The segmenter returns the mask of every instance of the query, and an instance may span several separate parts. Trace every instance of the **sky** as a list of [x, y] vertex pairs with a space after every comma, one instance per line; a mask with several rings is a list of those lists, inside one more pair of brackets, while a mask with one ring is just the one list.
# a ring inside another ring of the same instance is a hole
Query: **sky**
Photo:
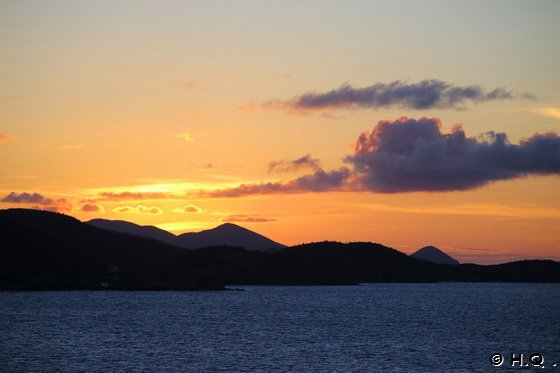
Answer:
[[226, 222], [236, 223], [287, 245], [326, 240], [378, 242], [409, 254], [426, 245], [434, 245], [463, 262], [487, 264], [530, 258], [560, 259], [560, 49], [558, 45], [560, 6], [558, 1], [198, 1], [57, 1], [1, 0], [0, 9], [0, 208], [24, 207], [58, 211], [85, 221], [95, 218], [116, 219], [162, 228], [177, 234], [208, 229]]

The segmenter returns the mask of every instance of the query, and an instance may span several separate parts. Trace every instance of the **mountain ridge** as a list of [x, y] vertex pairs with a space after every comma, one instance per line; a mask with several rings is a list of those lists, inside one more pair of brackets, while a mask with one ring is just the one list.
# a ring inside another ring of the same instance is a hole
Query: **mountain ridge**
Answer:
[[129, 234], [154, 239], [168, 244], [187, 249], [198, 249], [206, 247], [226, 245], [242, 247], [250, 251], [263, 251], [278, 250], [286, 246], [270, 239], [256, 232], [232, 223], [225, 223], [213, 228], [197, 232], [190, 232], [177, 235], [159, 228], [152, 226], [144, 226], [129, 222], [120, 220], [93, 219], [85, 222], [86, 223], [104, 229], [116, 232]]

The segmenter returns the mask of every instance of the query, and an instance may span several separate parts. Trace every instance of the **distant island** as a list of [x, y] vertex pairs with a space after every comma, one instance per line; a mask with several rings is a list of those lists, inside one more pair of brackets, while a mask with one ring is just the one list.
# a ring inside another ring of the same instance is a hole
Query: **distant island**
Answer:
[[0, 231], [3, 246], [0, 250], [0, 290], [223, 290], [228, 285], [299, 285], [354, 284], [376, 282], [439, 282], [444, 281], [495, 282], [560, 282], [560, 263], [552, 260], [527, 260], [495, 265], [460, 264], [437, 248], [427, 247], [410, 256], [377, 243], [359, 242], [350, 243], [330, 242], [318, 242], [287, 247], [256, 233], [233, 224], [228, 224], [206, 231], [177, 236], [154, 227], [143, 227], [127, 222], [96, 219], [85, 223], [66, 215], [46, 211], [23, 209], [0, 210]]

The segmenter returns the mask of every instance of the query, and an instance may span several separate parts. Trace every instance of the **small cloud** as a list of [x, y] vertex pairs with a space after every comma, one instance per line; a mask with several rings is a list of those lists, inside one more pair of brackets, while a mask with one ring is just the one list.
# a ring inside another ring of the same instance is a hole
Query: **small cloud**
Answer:
[[230, 215], [220, 220], [224, 223], [236, 223], [240, 222], [249, 223], [257, 223], [270, 222], [277, 221], [277, 219], [269, 218], [258, 215], [246, 215], [240, 214], [242, 215]]
[[186, 132], [179, 133], [175, 136], [187, 142], [193, 142], [194, 140], [194, 138], [191, 132], [185, 131]]
[[534, 108], [528, 109], [528, 111], [541, 115], [551, 117], [560, 120], [560, 108], [554, 107], [541, 107], [539, 108]]
[[0, 144], [15, 141], [16, 139], [16, 137], [11, 135], [5, 134], [0, 134]]
[[86, 147], [85, 146], [84, 144], [67, 144], [69, 145], [65, 145], [61, 146], [61, 149], [64, 150], [80, 150]]
[[42, 205], [46, 205], [50, 204], [54, 202], [53, 200], [42, 195], [38, 193], [30, 193], [24, 192], [19, 194], [15, 192], [11, 192], [0, 200], [1, 202], [20, 203], [32, 203]]
[[104, 213], [104, 209], [101, 205], [89, 203], [85, 203], [87, 204], [84, 204], [80, 210], [80, 211], [90, 213]]
[[193, 90], [198, 88], [198, 83], [193, 79], [184, 84], [184, 88], [188, 90]]
[[120, 213], [133, 213], [146, 214], [159, 215], [163, 214], [163, 211], [158, 207], [152, 206], [148, 206], [138, 205], [134, 207], [132, 206], [123, 206], [113, 209], [113, 212]]
[[113, 209], [113, 212], [120, 213], [128, 213], [135, 212], [135, 208], [130, 206], [122, 206]]
[[310, 153], [304, 156], [294, 160], [283, 160], [270, 162], [268, 172], [282, 172], [280, 173], [293, 172], [298, 171], [302, 169], [307, 169], [318, 170], [320, 167], [320, 160], [311, 158]]
[[202, 212], [202, 209], [199, 207], [193, 204], [190, 204], [183, 207], [178, 207], [173, 210], [173, 212], [178, 213], [187, 214], [198, 213]]
[[66, 212], [70, 211], [72, 206], [67, 200], [63, 198], [57, 199], [49, 198], [41, 194], [37, 193], [29, 193], [25, 192], [21, 193], [11, 192], [0, 200], [0, 202], [20, 204], [33, 204], [32, 209], [38, 209], [59, 212]]

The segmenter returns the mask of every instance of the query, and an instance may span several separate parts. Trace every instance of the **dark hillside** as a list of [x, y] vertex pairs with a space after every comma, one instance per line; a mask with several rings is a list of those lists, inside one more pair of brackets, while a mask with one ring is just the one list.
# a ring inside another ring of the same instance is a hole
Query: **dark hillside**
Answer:
[[4, 288], [92, 288], [108, 286], [122, 288], [218, 288], [223, 287], [212, 279], [192, 276], [184, 270], [187, 259], [182, 250], [157, 241], [108, 231], [91, 226], [65, 215], [43, 211], [18, 209], [0, 210], [0, 233], [3, 238], [3, 247], [0, 251], [0, 280]]

